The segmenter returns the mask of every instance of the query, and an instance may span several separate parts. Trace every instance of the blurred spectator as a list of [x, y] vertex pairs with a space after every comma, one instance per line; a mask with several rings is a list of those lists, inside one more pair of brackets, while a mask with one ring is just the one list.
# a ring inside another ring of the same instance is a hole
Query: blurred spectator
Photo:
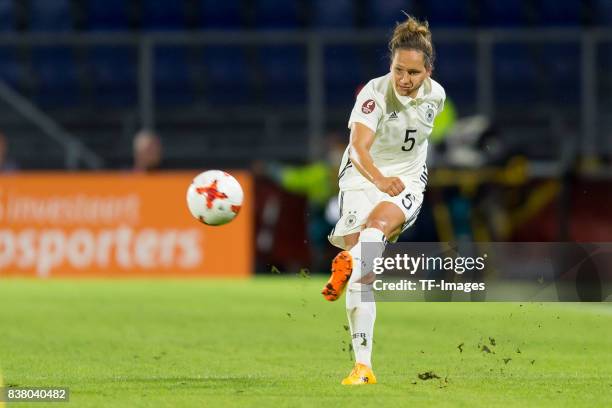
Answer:
[[0, 133], [0, 172], [10, 172], [17, 171], [18, 167], [14, 160], [10, 159], [8, 156], [8, 142], [6, 136], [2, 133]]
[[431, 143], [435, 145], [444, 142], [445, 139], [453, 129], [457, 121], [457, 113], [455, 104], [450, 96], [448, 94], [444, 104], [444, 109], [436, 116], [430, 138]]
[[504, 165], [510, 158], [509, 146], [505, 145], [498, 130], [492, 121], [485, 115], [481, 114], [459, 117], [454, 102], [448, 94], [443, 111], [436, 117], [430, 139], [430, 148], [428, 156], [428, 167], [432, 169], [438, 167], [450, 167], [475, 169], [487, 165]]
[[276, 162], [267, 162], [259, 161], [254, 163], [254, 171], [258, 174], [262, 174], [268, 177], [289, 192], [305, 196], [311, 204], [317, 207], [325, 208], [330, 198], [334, 197], [338, 193], [337, 180], [338, 169], [346, 146], [346, 141], [340, 134], [330, 133], [326, 139], [326, 156], [321, 160], [315, 161], [301, 165], [289, 165]]
[[[330, 256], [338, 252], [328, 243], [327, 235], [339, 217], [339, 208], [337, 204], [337, 176], [342, 156], [346, 147], [346, 139], [339, 134], [332, 133], [327, 136], [326, 145], [326, 155], [323, 159], [299, 165], [274, 162], [265, 163], [261, 161], [254, 163], [254, 172], [272, 181], [286, 192], [304, 197], [307, 202], [306, 221], [306, 233], [312, 256], [310, 266], [319, 271], [328, 269]], [[277, 229], [277, 224], [282, 224], [283, 220], [276, 218], [273, 223], [259, 222], [258, 238], [264, 232], [272, 231]], [[295, 224], [295, 218], [305, 213], [296, 207], [288, 217]], [[258, 239], [258, 250], [262, 256], [263, 249]], [[273, 237], [266, 241], [278, 241], [280, 237]], [[262, 213], [266, 206], [266, 200], [262, 201]], [[294, 229], [293, 235], [298, 234]]]
[[162, 157], [162, 145], [159, 136], [151, 130], [143, 129], [137, 133], [133, 141], [134, 163], [134, 170], [143, 172], [155, 170], [159, 169], [161, 167]]

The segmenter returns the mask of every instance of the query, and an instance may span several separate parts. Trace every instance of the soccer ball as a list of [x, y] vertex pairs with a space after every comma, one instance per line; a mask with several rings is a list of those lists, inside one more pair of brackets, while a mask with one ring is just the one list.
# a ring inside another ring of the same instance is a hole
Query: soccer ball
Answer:
[[216, 226], [225, 224], [234, 219], [240, 210], [243, 202], [243, 191], [240, 185], [236, 179], [228, 173], [220, 170], [210, 170], [199, 174], [193, 180], [187, 191], [187, 201], [188, 207], [192, 215], [204, 224]]

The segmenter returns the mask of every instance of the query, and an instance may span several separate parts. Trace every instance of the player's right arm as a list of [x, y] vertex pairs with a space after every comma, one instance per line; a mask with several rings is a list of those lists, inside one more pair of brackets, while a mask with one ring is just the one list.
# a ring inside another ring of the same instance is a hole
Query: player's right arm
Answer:
[[385, 177], [375, 165], [370, 153], [370, 149], [374, 141], [375, 132], [367, 126], [358, 122], [353, 122], [351, 126], [351, 130], [349, 156], [351, 161], [355, 167], [364, 177], [375, 185], [379, 190], [392, 196], [398, 195], [406, 188], [400, 178], [396, 177]]

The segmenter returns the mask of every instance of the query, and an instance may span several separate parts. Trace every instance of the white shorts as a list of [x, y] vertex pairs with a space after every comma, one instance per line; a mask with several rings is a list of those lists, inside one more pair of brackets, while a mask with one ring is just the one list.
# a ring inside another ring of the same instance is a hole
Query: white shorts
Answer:
[[[403, 232], [414, 224], [421, 208], [423, 200], [423, 190], [418, 189], [413, 186], [406, 187], [402, 193], [394, 197], [382, 192], [373, 186], [358, 190], [340, 191], [339, 196], [340, 218], [336, 225], [332, 230], [328, 237], [331, 244], [342, 249], [347, 249], [344, 240], [344, 236], [359, 232], [363, 229], [370, 213], [380, 202], [390, 202], [398, 206], [404, 214], [404, 223], [400, 231]], [[394, 237], [393, 241], [397, 240], [398, 237]]]

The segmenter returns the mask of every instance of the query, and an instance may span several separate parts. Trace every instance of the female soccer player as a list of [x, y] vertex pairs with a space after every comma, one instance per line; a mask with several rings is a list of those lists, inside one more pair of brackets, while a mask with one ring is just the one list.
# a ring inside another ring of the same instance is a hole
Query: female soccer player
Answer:
[[428, 24], [407, 15], [407, 21], [397, 25], [389, 42], [391, 63], [389, 74], [371, 80], [359, 93], [348, 123], [351, 130], [350, 141], [344, 154], [339, 173], [339, 200], [341, 217], [329, 236], [330, 243], [344, 250], [333, 259], [331, 277], [321, 293], [330, 301], [338, 299], [347, 284], [346, 306], [356, 363], [352, 371], [341, 384], [374, 384], [376, 380], [371, 368], [371, 358], [376, 307], [372, 295], [373, 272], [362, 271], [361, 251], [363, 243], [378, 243], [381, 256], [386, 241], [394, 242], [400, 234], [414, 223], [420, 210], [427, 181], [426, 156], [434, 119], [443, 108], [446, 95], [442, 86], [430, 78], [435, 56]]

